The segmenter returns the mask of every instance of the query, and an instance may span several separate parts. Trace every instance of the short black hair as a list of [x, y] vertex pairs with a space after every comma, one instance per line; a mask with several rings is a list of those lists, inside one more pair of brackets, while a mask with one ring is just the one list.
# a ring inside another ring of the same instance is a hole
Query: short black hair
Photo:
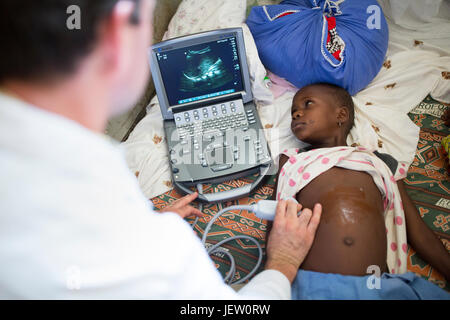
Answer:
[[346, 134], [348, 134], [354, 125], [355, 109], [353, 100], [351, 96], [348, 91], [341, 87], [333, 84], [327, 83], [318, 83], [313, 85], [318, 85], [323, 86], [329, 89], [334, 98], [336, 102], [336, 107], [341, 107], [343, 106], [347, 108], [349, 113], [349, 120], [345, 127], [346, 131]]
[[[2, 47], [0, 51], [0, 84], [8, 79], [25, 80], [41, 80], [69, 73], [76, 69], [78, 62], [92, 50], [96, 42], [100, 24], [105, 18], [109, 16], [118, 0], [0, 0], [0, 38], [2, 42]], [[79, 6], [80, 12], [81, 28], [70, 30], [67, 26], [67, 20], [71, 15], [67, 9], [73, 5]]]

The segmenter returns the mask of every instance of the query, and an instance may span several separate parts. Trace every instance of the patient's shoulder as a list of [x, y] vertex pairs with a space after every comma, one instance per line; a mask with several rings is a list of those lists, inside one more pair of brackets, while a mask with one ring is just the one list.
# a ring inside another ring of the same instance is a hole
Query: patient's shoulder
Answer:
[[392, 156], [386, 153], [381, 153], [377, 151], [374, 151], [374, 154], [384, 162], [389, 168], [393, 175], [394, 174], [395, 174], [397, 170], [398, 165], [398, 161]]
[[279, 163], [278, 161], [279, 166], [278, 170], [280, 171], [281, 169], [285, 164], [288, 161], [289, 157], [290, 156], [286, 156], [288, 155], [281, 153], [279, 159]]

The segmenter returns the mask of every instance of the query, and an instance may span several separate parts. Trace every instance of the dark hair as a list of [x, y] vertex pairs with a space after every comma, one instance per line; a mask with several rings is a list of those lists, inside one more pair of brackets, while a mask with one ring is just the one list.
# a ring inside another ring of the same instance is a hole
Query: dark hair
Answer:
[[[0, 52], [0, 84], [7, 79], [34, 80], [43, 80], [70, 73], [77, 67], [78, 62], [92, 50], [96, 42], [100, 24], [105, 18], [109, 16], [118, 0], [0, 0], [0, 38], [2, 42], [2, 48]], [[79, 29], [70, 30], [67, 26], [67, 21], [72, 14], [68, 12], [68, 8], [74, 4], [80, 8], [80, 17], [81, 25]]]
[[336, 107], [340, 107], [343, 106], [347, 108], [349, 113], [349, 120], [345, 127], [347, 135], [354, 125], [354, 103], [351, 96], [348, 91], [343, 88], [333, 84], [325, 83], [316, 83], [329, 89], [334, 98], [336, 102]]

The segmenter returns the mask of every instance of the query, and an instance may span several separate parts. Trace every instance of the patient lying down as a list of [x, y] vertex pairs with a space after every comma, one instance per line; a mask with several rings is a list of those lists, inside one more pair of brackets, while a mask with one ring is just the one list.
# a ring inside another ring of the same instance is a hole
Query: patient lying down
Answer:
[[346, 138], [353, 125], [354, 109], [352, 98], [344, 89], [328, 84], [318, 84], [304, 87], [293, 96], [291, 130], [297, 138], [312, 145], [306, 149], [285, 150], [281, 155], [275, 195], [277, 199], [293, 197], [306, 208], [313, 208], [315, 203], [321, 203], [323, 207], [322, 218], [312, 247], [300, 269], [329, 273], [362, 276], [367, 275], [368, 266], [378, 266], [382, 272], [395, 273], [405, 273], [407, 261], [407, 241], [419, 254], [423, 258], [450, 280], [450, 256], [445, 248], [423, 221], [406, 192], [401, 178], [405, 177], [406, 169], [391, 156], [361, 147], [351, 147], [346, 145]]

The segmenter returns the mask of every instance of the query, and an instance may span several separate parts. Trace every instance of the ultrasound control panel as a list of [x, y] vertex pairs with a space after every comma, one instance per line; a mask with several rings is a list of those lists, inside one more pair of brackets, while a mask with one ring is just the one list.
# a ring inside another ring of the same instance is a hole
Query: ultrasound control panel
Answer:
[[237, 100], [200, 107], [193, 110], [179, 112], [174, 114], [175, 125], [171, 127], [166, 125], [166, 134], [170, 135], [169, 144], [169, 158], [172, 168], [173, 178], [178, 181], [183, 182], [193, 181], [192, 177], [196, 177], [196, 180], [215, 178], [221, 175], [227, 176], [232, 172], [240, 171], [255, 167], [255, 165], [264, 164], [271, 162], [270, 154], [259, 119], [256, 115], [256, 110], [253, 103], [243, 105], [242, 100]]

